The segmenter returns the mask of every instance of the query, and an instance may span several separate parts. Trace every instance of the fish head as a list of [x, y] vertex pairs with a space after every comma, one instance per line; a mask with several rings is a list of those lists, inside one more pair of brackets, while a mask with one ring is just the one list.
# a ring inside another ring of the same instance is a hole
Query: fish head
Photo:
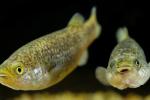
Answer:
[[0, 67], [0, 83], [4, 85], [14, 89], [16, 90], [23, 86], [24, 83], [23, 78], [24, 75], [27, 71], [28, 70], [22, 62], [18, 61], [14, 61], [12, 62], [4, 62]]
[[149, 79], [150, 75], [149, 76], [150, 68], [149, 69], [148, 65], [145, 60], [142, 59], [137, 56], [135, 56], [129, 55], [131, 56], [123, 55], [125, 56], [117, 57], [114, 59], [110, 60], [108, 67], [108, 70], [107, 79], [111, 85], [119, 89], [134, 88], [136, 88], [142, 85]]
[[[15, 90], [38, 90], [47, 88], [49, 85], [49, 80], [52, 78], [48, 78], [49, 74], [46, 71], [44, 67], [39, 65], [35, 65], [31, 66], [32, 65], [28, 62], [21, 60], [23, 61], [18, 60], [14, 60], [12, 61], [8, 59], [9, 60], [7, 60], [3, 63], [0, 65], [0, 82], [1, 84], [6, 86]], [[27, 63], [24, 63], [25, 62]]]

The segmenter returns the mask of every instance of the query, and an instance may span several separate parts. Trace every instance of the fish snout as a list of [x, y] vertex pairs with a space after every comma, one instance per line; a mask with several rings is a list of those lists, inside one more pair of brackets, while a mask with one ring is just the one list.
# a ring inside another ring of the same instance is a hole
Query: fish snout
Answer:
[[117, 67], [117, 72], [121, 74], [127, 73], [132, 70], [132, 67], [127, 65], [126, 66], [122, 66], [118, 68]]

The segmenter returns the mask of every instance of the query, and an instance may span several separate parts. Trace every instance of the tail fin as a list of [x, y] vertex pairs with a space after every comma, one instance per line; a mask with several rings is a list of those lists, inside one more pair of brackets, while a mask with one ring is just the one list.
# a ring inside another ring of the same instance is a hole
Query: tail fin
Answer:
[[129, 38], [128, 31], [129, 30], [125, 27], [121, 27], [123, 28], [119, 28], [116, 33], [116, 37], [118, 42], [124, 41], [125, 39]]
[[91, 11], [91, 14], [89, 18], [85, 23], [85, 27], [90, 30], [92, 30], [92, 34], [93, 33], [93, 29], [94, 29], [94, 33], [96, 33], [96, 37], [100, 37], [99, 36], [101, 32], [101, 25], [98, 23], [97, 19], [96, 15], [97, 17], [96, 12], [96, 7], [93, 7]]

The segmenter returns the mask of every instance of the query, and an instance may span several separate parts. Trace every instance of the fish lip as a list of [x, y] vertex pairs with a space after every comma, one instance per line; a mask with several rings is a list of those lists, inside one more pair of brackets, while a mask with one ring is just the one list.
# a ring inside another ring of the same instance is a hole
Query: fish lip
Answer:
[[117, 68], [117, 72], [120, 73], [124, 73], [128, 72], [132, 70], [132, 67], [128, 66], [129, 67], [123, 67]]
[[0, 73], [0, 77], [6, 77], [7, 75], [3, 73]]

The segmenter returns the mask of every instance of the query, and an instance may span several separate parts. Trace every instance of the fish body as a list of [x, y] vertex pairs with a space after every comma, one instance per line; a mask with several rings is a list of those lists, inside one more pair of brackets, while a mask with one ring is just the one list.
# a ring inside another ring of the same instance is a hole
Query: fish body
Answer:
[[146, 83], [150, 76], [150, 69], [149, 65], [146, 61], [146, 58], [144, 52], [138, 43], [128, 35], [128, 31], [126, 27], [118, 29], [117, 33], [116, 37], [117, 36], [118, 43], [117, 45], [112, 52], [109, 60], [107, 69], [103, 67], [98, 67], [96, 70], [96, 78], [102, 83], [106, 85], [110, 85], [119, 89], [132, 88], [136, 88]]
[[67, 75], [73, 71], [78, 65], [84, 65], [87, 59], [87, 49], [94, 40], [100, 35], [101, 31], [101, 27], [98, 23], [96, 17], [96, 9], [97, 8], [93, 7], [90, 18], [86, 21], [84, 19], [79, 13], [76, 13], [71, 19], [68, 24], [66, 28], [57, 31], [41, 37], [30, 42], [20, 48], [16, 51], [7, 59], [0, 65], [0, 83], [6, 86], [16, 90], [40, 90], [52, 86], [57, 83], [64, 79]]

